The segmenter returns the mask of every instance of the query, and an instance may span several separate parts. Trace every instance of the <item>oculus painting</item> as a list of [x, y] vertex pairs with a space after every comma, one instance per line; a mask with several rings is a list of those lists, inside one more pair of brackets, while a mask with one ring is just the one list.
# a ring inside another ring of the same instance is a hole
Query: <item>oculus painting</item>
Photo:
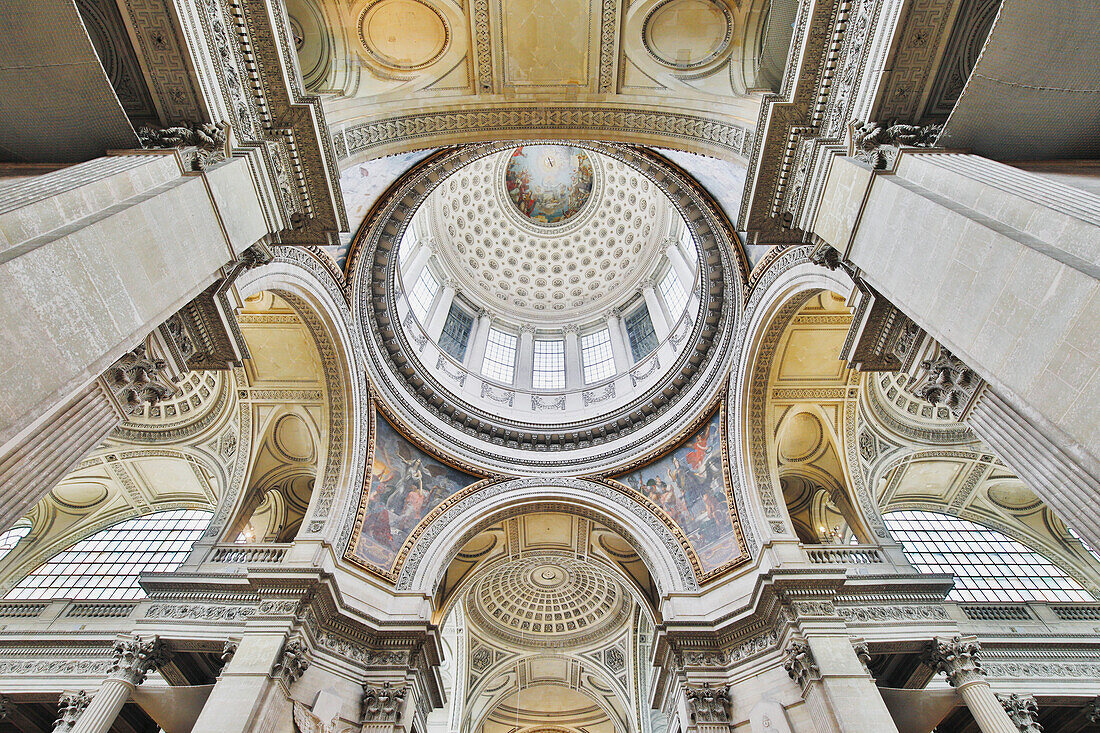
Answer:
[[589, 199], [593, 188], [593, 167], [588, 155], [581, 148], [559, 145], [528, 145], [516, 148], [511, 155], [505, 171], [505, 186], [508, 196], [522, 215], [530, 221], [543, 225], [557, 225], [565, 222], [579, 211]]
[[616, 477], [618, 481], [647, 497], [665, 511], [680, 527], [695, 549], [705, 574], [715, 570], [742, 554], [739, 532], [733, 521], [727, 500], [721, 445], [720, 413], [716, 412], [698, 432], [675, 449], [655, 462], [636, 470]]
[[359, 560], [388, 572], [405, 540], [426, 514], [446, 498], [479, 479], [445, 464], [422, 451], [397, 432], [377, 411], [375, 421], [372, 474], [352, 553]]

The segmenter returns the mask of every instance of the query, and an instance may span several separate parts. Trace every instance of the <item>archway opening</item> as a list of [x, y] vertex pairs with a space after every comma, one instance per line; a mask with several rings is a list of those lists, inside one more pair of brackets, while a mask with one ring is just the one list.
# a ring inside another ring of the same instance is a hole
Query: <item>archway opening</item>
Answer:
[[656, 611], [657, 590], [644, 561], [628, 539], [596, 518], [561, 510], [536, 510], [500, 520], [468, 539], [448, 565], [436, 589], [435, 601], [449, 658], [444, 661], [443, 676], [448, 687], [448, 706], [433, 713], [428, 723], [448, 724], [451, 730], [477, 732], [554, 730], [559, 731], [649, 731], [651, 723], [646, 703]]

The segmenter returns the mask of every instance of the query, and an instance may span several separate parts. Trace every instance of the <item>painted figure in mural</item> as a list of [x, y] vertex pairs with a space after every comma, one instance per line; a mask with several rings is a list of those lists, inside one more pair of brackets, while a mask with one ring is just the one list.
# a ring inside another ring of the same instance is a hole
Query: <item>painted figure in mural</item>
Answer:
[[355, 551], [360, 558], [383, 568], [389, 566], [403, 542], [429, 511], [450, 495], [474, 482], [476, 478], [448, 466], [426, 454], [406, 440], [379, 415], [376, 420], [375, 441], [371, 481]]
[[719, 416], [715, 416], [688, 440], [656, 462], [617, 479], [646, 496], [664, 510], [681, 528], [696, 549], [705, 569], [720, 565], [723, 559], [737, 554], [736, 537], [726, 500], [722, 463]]
[[505, 187], [509, 197], [523, 216], [538, 223], [552, 225], [562, 223], [579, 211], [589, 199], [593, 185], [592, 163], [583, 150], [569, 146], [553, 145], [532, 145], [517, 147], [511, 155], [505, 173]]

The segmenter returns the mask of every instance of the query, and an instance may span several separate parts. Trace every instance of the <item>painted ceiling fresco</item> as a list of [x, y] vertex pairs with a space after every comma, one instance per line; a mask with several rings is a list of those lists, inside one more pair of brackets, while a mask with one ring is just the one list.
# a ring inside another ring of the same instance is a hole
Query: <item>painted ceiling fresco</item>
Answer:
[[478, 480], [473, 476], [445, 464], [423, 452], [394, 429], [381, 414], [376, 412], [375, 419], [372, 472], [366, 498], [360, 510], [359, 525], [352, 550], [353, 558], [388, 573], [402, 545], [424, 516], [446, 498]]
[[505, 172], [505, 185], [508, 196], [522, 215], [531, 221], [543, 225], [556, 225], [564, 223], [578, 212], [590, 198], [593, 186], [593, 172], [591, 160], [582, 149], [560, 145], [527, 145], [516, 148], [509, 159]]
[[661, 508], [679, 525], [697, 553], [704, 573], [710, 573], [744, 556], [743, 540], [728, 503], [723, 467], [720, 412], [716, 412], [700, 430], [679, 446], [658, 460], [644, 467], [616, 477], [618, 481], [647, 497]]

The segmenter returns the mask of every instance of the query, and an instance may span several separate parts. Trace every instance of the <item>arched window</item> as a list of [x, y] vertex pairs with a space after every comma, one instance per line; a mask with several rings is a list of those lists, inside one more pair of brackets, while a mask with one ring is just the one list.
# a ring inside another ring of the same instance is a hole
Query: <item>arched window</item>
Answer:
[[192, 546], [202, 535], [213, 516], [212, 512], [189, 510], [172, 510], [127, 520], [96, 533], [61, 552], [29, 574], [7, 594], [6, 599], [33, 600], [57, 598], [108, 600], [125, 600], [143, 598], [145, 593], [138, 584], [138, 576], [144, 572], [169, 572], [175, 570], [186, 558]]
[[30, 521], [25, 519], [20, 519], [12, 528], [0, 534], [0, 560], [11, 552], [23, 538], [30, 532], [32, 525]]
[[932, 512], [909, 510], [887, 513], [883, 518], [893, 537], [902, 543], [906, 557], [919, 571], [930, 573], [953, 573], [956, 577], [955, 586], [947, 598], [958, 601], [989, 601], [998, 602], [1051, 601], [1087, 602], [1097, 600], [1063, 570], [1045, 557], [997, 531], [957, 517]]

